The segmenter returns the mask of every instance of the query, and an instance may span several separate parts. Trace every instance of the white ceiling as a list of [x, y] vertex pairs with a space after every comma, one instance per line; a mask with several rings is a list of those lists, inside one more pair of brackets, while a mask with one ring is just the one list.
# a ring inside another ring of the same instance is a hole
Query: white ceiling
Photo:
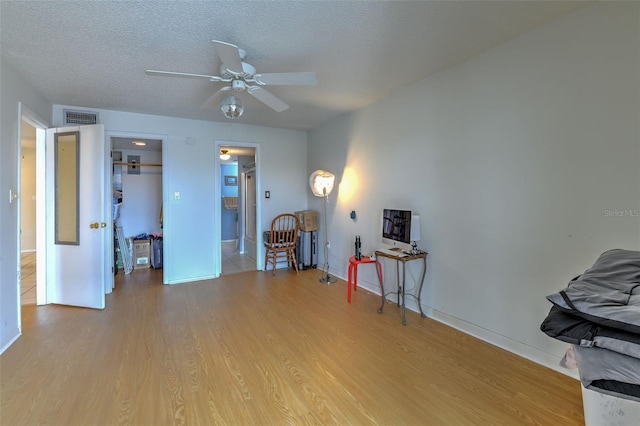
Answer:
[[263, 73], [279, 72], [316, 71], [319, 81], [318, 87], [268, 87], [270, 91], [291, 106], [278, 114], [245, 93], [240, 94], [246, 113], [235, 122], [307, 130], [343, 113], [364, 107], [395, 91], [583, 6], [590, 2], [570, 1], [253, 1], [14, 1], [0, 0], [0, 50], [4, 59], [13, 64], [27, 81], [52, 102], [58, 104], [216, 121], [227, 121], [218, 108], [202, 108], [202, 104], [223, 84], [196, 79], [145, 75], [144, 69], [154, 69], [216, 75], [219, 65], [211, 40], [222, 40], [239, 46], [247, 52], [246, 61]]

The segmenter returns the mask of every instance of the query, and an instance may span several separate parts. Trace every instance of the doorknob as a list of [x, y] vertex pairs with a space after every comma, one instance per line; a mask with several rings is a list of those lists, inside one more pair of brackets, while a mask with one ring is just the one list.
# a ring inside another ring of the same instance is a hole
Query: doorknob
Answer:
[[95, 222], [96, 223], [91, 223], [90, 226], [91, 229], [98, 229], [99, 227], [99, 223]]

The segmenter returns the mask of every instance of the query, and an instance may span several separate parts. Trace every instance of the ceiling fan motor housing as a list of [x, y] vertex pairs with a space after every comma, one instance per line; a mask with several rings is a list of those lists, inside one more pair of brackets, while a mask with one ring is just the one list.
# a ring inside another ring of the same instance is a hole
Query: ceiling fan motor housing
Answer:
[[235, 91], [242, 91], [246, 89], [246, 85], [244, 81], [243, 80], [235, 79], [232, 82], [232, 89]]

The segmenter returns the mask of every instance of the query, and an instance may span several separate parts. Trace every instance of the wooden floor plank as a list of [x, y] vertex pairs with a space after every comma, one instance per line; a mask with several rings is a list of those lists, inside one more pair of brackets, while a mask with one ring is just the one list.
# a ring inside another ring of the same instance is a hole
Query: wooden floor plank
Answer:
[[380, 298], [361, 289], [355, 293], [351, 304], [346, 303], [346, 285], [343, 281], [330, 285], [318, 283], [319, 271], [277, 271], [275, 279], [265, 272], [238, 273], [215, 280], [170, 286], [161, 285], [161, 271], [145, 270], [117, 276], [115, 293], [107, 296], [107, 308], [102, 311], [61, 306], [23, 307], [23, 336], [0, 357], [0, 421], [1, 425], [59, 424], [63, 425], [126, 424], [136, 425], [195, 424], [328, 424], [431, 425], [504, 424], [576, 425], [584, 423], [579, 382], [409, 311], [406, 326], [401, 325], [399, 309], [393, 304], [386, 305], [384, 314], [377, 314]]

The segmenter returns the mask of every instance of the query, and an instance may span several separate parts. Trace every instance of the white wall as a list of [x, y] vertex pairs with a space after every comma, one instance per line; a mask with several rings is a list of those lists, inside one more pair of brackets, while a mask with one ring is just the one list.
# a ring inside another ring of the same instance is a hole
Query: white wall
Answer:
[[[123, 227], [125, 237], [133, 237], [142, 233], [162, 233], [159, 220], [162, 203], [162, 167], [156, 166], [140, 166], [140, 174], [128, 174], [126, 166], [122, 166], [122, 180], [123, 202], [118, 220], [118, 224]], [[127, 162], [128, 155], [140, 156], [140, 164], [162, 164], [162, 156], [160, 152], [156, 152], [140, 150], [121, 150], [123, 162]]]
[[[640, 87], [639, 3], [608, 2], [594, 5], [517, 38], [396, 93], [371, 107], [338, 119], [309, 133], [309, 171], [322, 167], [337, 173], [340, 183], [339, 194], [332, 196], [328, 215], [331, 246], [330, 263], [337, 274], [344, 277], [355, 234], [361, 235], [364, 253], [379, 246], [382, 207], [410, 208], [421, 214], [422, 234], [421, 247], [429, 252], [429, 269], [421, 300], [429, 315], [553, 368], [567, 346], [545, 336], [538, 328], [551, 306], [544, 297], [563, 288], [571, 278], [587, 269], [601, 252], [616, 247], [640, 250], [640, 220], [635, 213], [640, 209]], [[362, 268], [358, 284], [378, 291], [373, 268]], [[319, 202], [310, 195], [309, 208], [320, 208]], [[358, 221], [349, 220], [350, 210], [357, 210]], [[614, 211], [631, 213], [615, 217]]]
[[[215, 140], [256, 143], [260, 146], [261, 183], [263, 188], [273, 190], [271, 199], [263, 201], [260, 222], [264, 227], [280, 211], [291, 211], [306, 207], [307, 170], [306, 166], [307, 146], [306, 132], [230, 123], [222, 123], [102, 110], [92, 110], [98, 112], [106, 132], [119, 132], [138, 134], [164, 135], [162, 162], [164, 201], [164, 280], [169, 283], [178, 283], [206, 279], [214, 277], [214, 259], [220, 247], [215, 247], [213, 236], [220, 231], [214, 227], [215, 209], [214, 203], [222, 203], [213, 196], [220, 174], [215, 168], [215, 160], [218, 155], [215, 148]], [[54, 105], [53, 124], [61, 125], [63, 108], [86, 109], [74, 106]], [[174, 200], [173, 192], [180, 192], [180, 200]], [[195, 138], [195, 144], [187, 143], [187, 138]]]
[[45, 119], [50, 116], [51, 104], [39, 95], [28, 85], [23, 81], [19, 73], [3, 56], [0, 61], [0, 220], [0, 354], [13, 341], [19, 336], [19, 303], [18, 280], [18, 220], [17, 203], [9, 203], [9, 190], [16, 191], [18, 187], [18, 136], [21, 123], [19, 115], [19, 102], [26, 106], [38, 116]]

